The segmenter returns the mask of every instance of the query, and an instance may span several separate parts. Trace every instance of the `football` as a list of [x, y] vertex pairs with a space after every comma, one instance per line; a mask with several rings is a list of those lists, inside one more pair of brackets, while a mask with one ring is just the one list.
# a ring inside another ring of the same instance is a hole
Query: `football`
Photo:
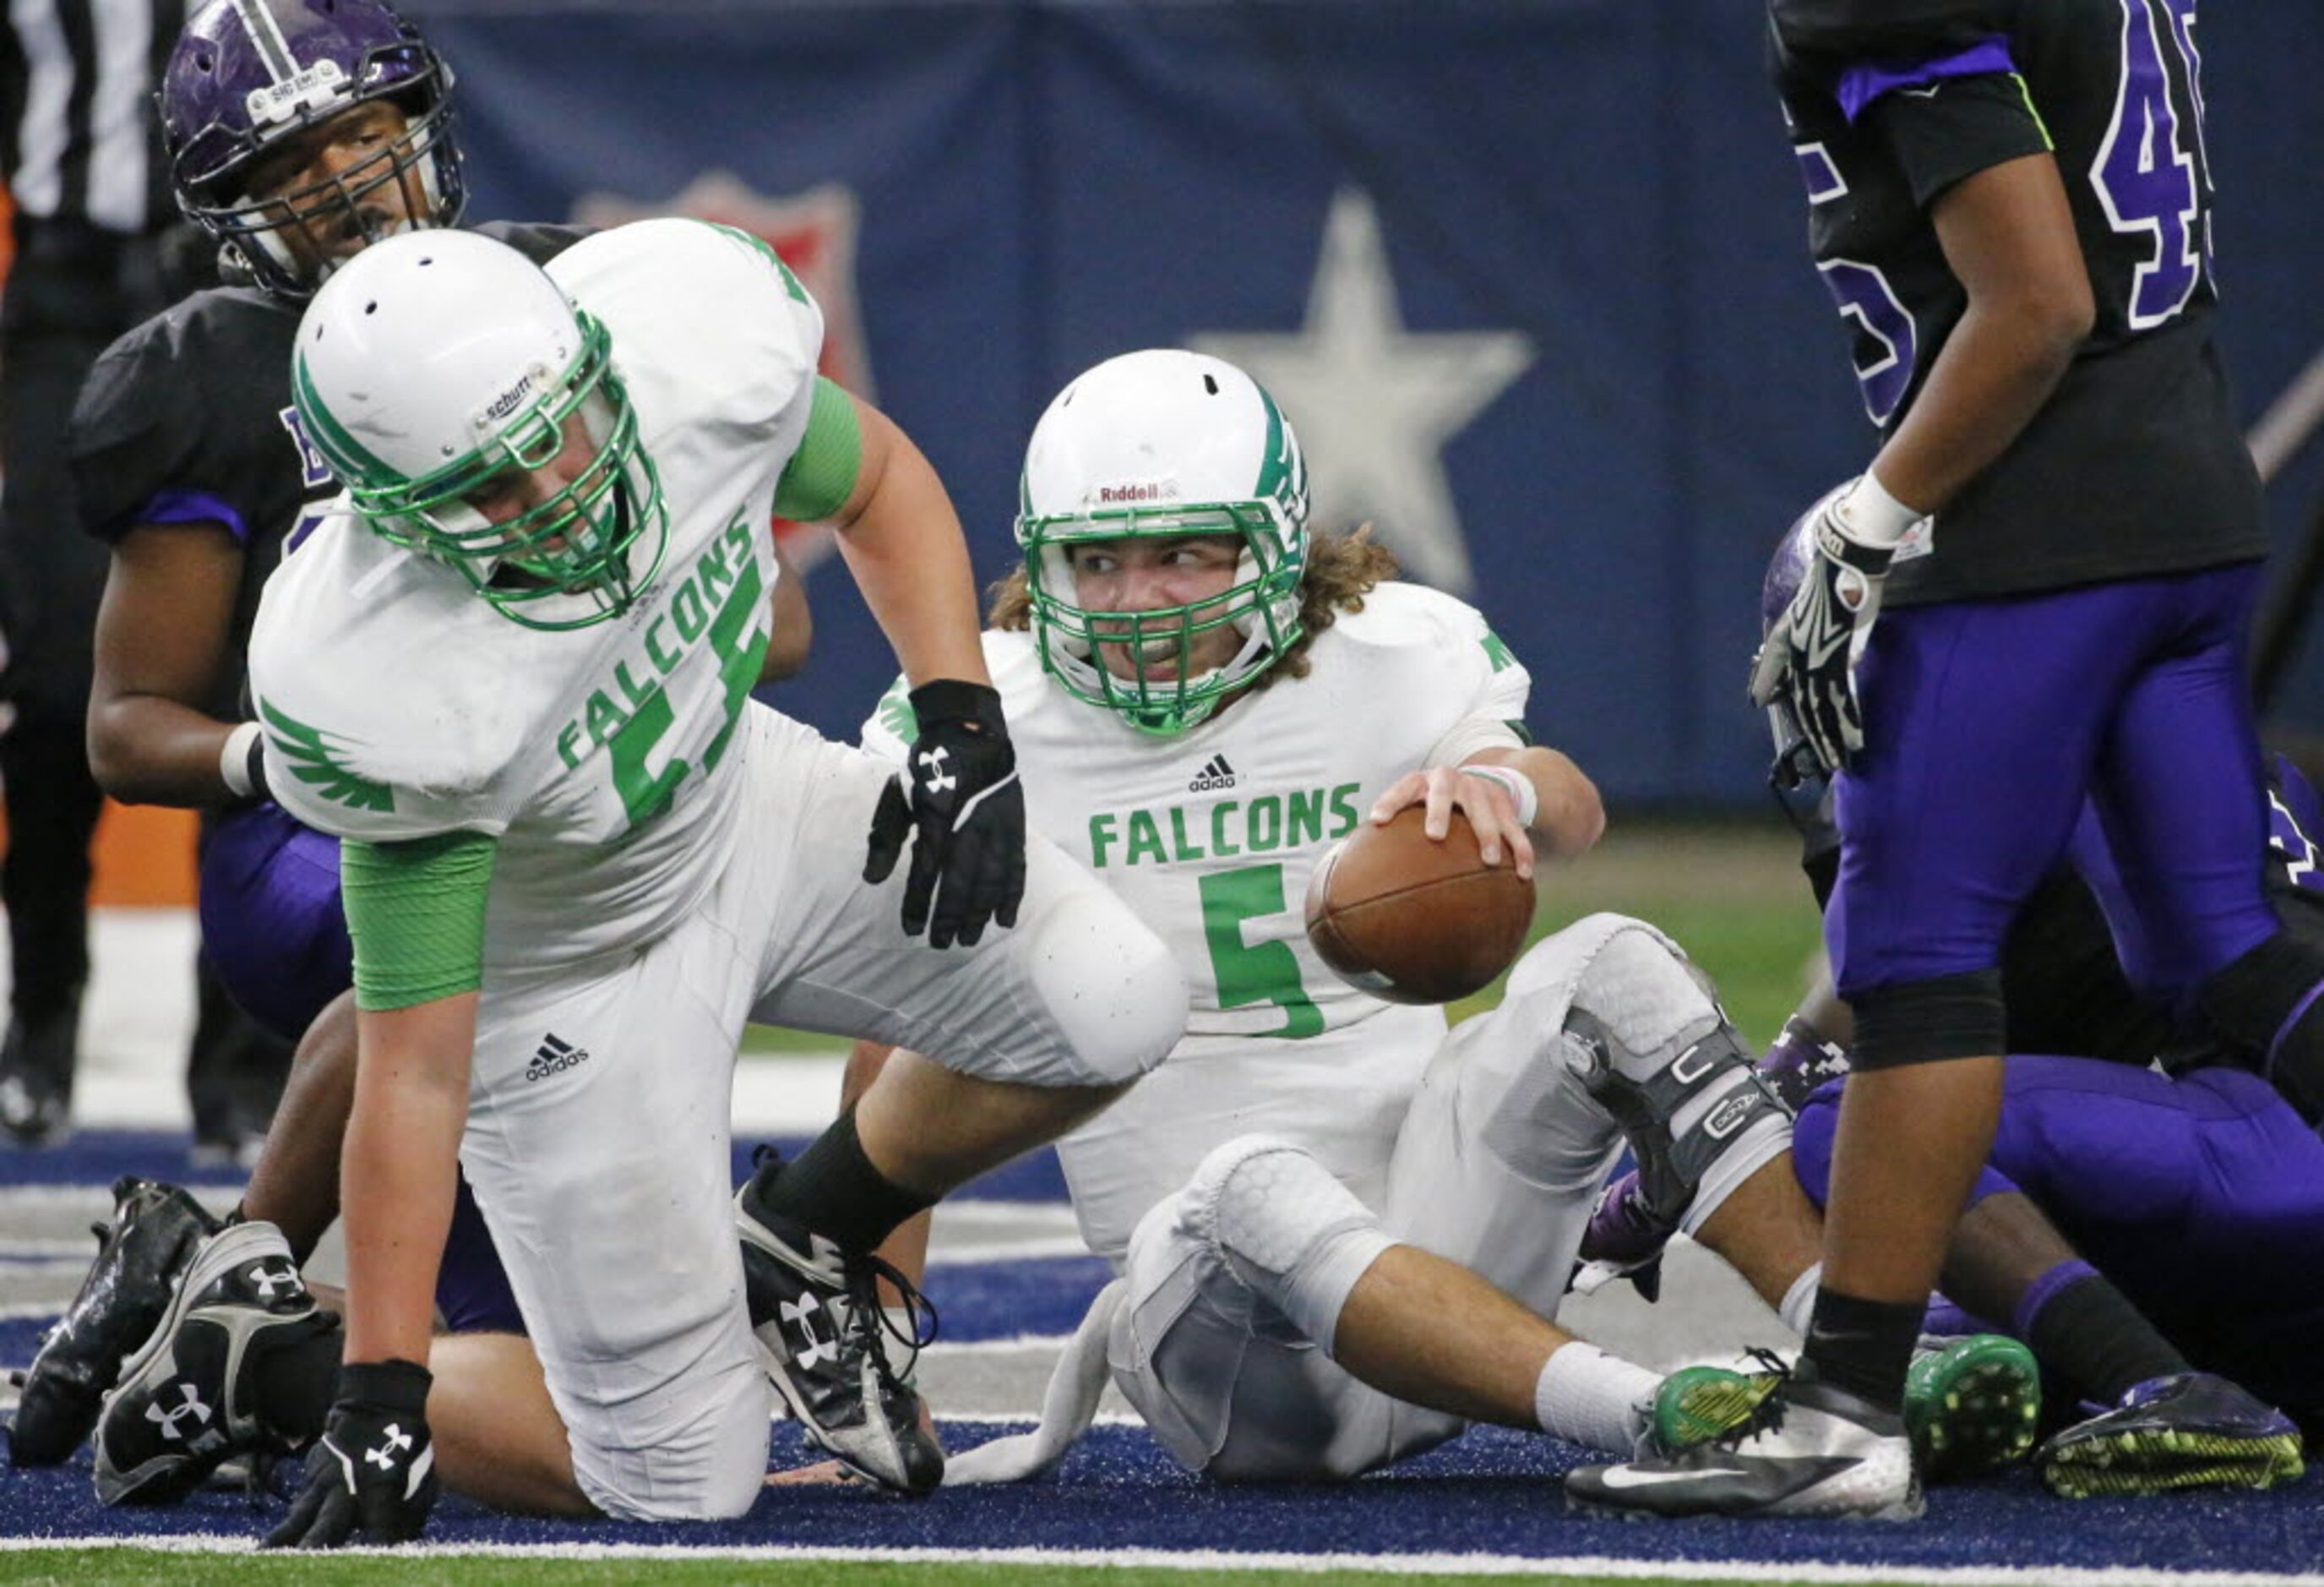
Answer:
[[1513, 962], [1525, 942], [1536, 906], [1534, 887], [1508, 863], [1487, 867], [1468, 819], [1455, 809], [1446, 838], [1437, 843], [1425, 835], [1423, 807], [1416, 805], [1399, 812], [1383, 826], [1366, 821], [1323, 854], [1312, 877], [1305, 905], [1308, 937], [1325, 964], [1353, 985], [1388, 1001], [1416, 1004], [1446, 1003], [1485, 988]]

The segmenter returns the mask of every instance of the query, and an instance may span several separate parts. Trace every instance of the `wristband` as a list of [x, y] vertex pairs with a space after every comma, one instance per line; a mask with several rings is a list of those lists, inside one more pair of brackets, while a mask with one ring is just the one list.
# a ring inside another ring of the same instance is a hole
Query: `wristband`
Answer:
[[1899, 502], [1885, 488], [1875, 474], [1868, 470], [1833, 506], [1833, 516], [1848, 538], [1864, 545], [1892, 551], [1906, 532], [1926, 515]]
[[1514, 768], [1491, 763], [1466, 763], [1455, 769], [1462, 774], [1482, 778], [1499, 783], [1511, 795], [1520, 826], [1529, 828], [1532, 826], [1538, 813], [1538, 795], [1531, 779]]
[[388, 1412], [424, 1417], [426, 1402], [432, 1382], [432, 1374], [426, 1367], [399, 1358], [375, 1362], [343, 1362], [338, 1370], [337, 1397], [341, 1402], [370, 1405]]
[[226, 787], [236, 798], [263, 797], [265, 789], [263, 763], [263, 740], [260, 724], [254, 720], [242, 722], [232, 730], [221, 747], [218, 772]]

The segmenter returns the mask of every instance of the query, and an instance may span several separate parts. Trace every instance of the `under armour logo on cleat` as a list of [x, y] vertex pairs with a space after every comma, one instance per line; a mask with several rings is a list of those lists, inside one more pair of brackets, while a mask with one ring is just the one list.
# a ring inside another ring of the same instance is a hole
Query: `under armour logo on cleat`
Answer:
[[263, 1300], [270, 1303], [283, 1296], [296, 1296], [304, 1287], [296, 1271], [276, 1271], [260, 1264], [250, 1269], [246, 1277], [251, 1285], [258, 1290]]
[[413, 1446], [414, 1438], [401, 1429], [400, 1424], [391, 1422], [383, 1431], [383, 1443], [365, 1452], [364, 1458], [366, 1462], [376, 1465], [383, 1472], [392, 1470], [397, 1457]]
[[939, 746], [930, 751], [920, 752], [916, 761], [922, 770], [921, 781], [926, 791], [932, 793], [949, 791], [957, 786], [958, 779], [943, 769], [949, 759], [948, 748]]
[[823, 1310], [816, 1296], [808, 1292], [798, 1302], [782, 1301], [779, 1309], [783, 1320], [795, 1328], [805, 1347], [794, 1355], [794, 1363], [802, 1368], [810, 1368], [825, 1360], [836, 1362], [838, 1358], [836, 1332], [826, 1339], [818, 1333], [815, 1319]]
[[158, 1402], [147, 1405], [145, 1418], [161, 1426], [164, 1441], [180, 1441], [186, 1436], [179, 1429], [179, 1422], [189, 1416], [205, 1426], [212, 1419], [213, 1410], [200, 1400], [197, 1388], [193, 1383], [182, 1381], [176, 1385], [184, 1396], [183, 1403], [165, 1410]]

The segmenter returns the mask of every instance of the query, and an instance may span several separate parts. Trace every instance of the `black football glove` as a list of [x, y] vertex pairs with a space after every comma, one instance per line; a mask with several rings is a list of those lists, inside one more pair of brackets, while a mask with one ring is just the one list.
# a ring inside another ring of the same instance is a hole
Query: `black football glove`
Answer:
[[332, 1548], [346, 1544], [358, 1531], [372, 1543], [399, 1543], [418, 1539], [438, 1491], [432, 1444], [423, 1412], [431, 1376], [427, 1369], [404, 1361], [342, 1366], [338, 1398], [328, 1414], [323, 1434], [309, 1453], [300, 1490], [286, 1519], [266, 1537], [264, 1548]]
[[1811, 752], [1829, 772], [1844, 770], [1864, 743], [1863, 724], [1853, 676], [1853, 660], [1877, 616], [1884, 580], [1894, 557], [1893, 549], [1876, 547], [1851, 537], [1840, 516], [1840, 504], [1856, 484], [1852, 480], [1825, 494], [1804, 516], [1812, 525], [1813, 553], [1793, 600], [1766, 635], [1753, 669], [1750, 698], [1763, 707], [1785, 699]]
[[931, 946], [974, 946], [990, 920], [1004, 927], [1014, 926], [1025, 883], [1026, 819], [1022, 791], [997, 691], [988, 686], [938, 678], [915, 688], [908, 697], [919, 728], [903, 770], [884, 788], [872, 823], [863, 880], [877, 885], [891, 874], [908, 834], [915, 837], [902, 909], [903, 929], [911, 936], [927, 930]]

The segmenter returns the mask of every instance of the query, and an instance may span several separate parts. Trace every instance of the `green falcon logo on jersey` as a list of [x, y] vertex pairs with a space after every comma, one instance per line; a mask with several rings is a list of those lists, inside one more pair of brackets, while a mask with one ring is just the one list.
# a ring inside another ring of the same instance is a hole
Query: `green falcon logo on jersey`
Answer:
[[355, 808], [390, 814], [394, 808], [392, 791], [385, 785], [362, 777], [336, 756], [326, 733], [297, 721], [263, 700], [258, 704], [274, 747], [288, 762], [291, 776], [313, 788], [321, 798]]
[[1356, 802], [1360, 784], [1219, 801], [1206, 807], [1191, 805], [1093, 813], [1089, 821], [1090, 862], [1094, 869], [1169, 863], [1268, 853], [1341, 837], [1354, 830], [1360, 819]]

